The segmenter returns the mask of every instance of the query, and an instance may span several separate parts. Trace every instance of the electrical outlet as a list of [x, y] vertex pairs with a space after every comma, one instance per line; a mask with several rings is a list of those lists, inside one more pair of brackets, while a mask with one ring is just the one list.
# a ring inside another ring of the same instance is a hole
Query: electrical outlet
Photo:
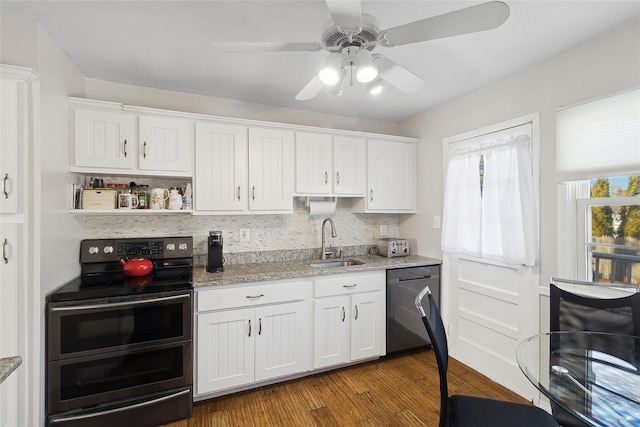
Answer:
[[441, 217], [438, 215], [434, 215], [433, 218], [433, 228], [437, 229], [441, 228]]
[[382, 238], [383, 237], [387, 235], [387, 226], [385, 225], [380, 225], [379, 228], [379, 234]]
[[242, 242], [248, 242], [250, 241], [249, 232], [250, 230], [247, 228], [241, 228], [239, 234], [241, 243]]

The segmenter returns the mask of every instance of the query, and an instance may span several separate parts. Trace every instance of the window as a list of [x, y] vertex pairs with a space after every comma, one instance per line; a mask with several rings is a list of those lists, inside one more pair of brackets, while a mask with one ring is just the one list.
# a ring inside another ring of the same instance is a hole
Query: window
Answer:
[[558, 276], [583, 280], [640, 285], [640, 91], [636, 89], [577, 105], [561, 108], [556, 113], [556, 176], [559, 184], [558, 251]]
[[580, 257], [584, 262], [586, 280], [600, 282], [640, 285], [640, 176], [593, 179], [589, 182], [589, 197], [577, 199], [577, 214], [584, 217], [584, 221], [578, 221], [578, 240]]

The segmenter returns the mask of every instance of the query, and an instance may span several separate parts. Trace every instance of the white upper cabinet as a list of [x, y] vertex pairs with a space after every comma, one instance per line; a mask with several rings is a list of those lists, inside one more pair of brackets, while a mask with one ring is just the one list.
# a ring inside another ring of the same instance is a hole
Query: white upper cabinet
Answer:
[[364, 138], [337, 135], [333, 137], [333, 159], [334, 181], [334, 193], [340, 195], [364, 196], [366, 189], [366, 142]]
[[315, 133], [297, 132], [296, 137], [296, 193], [300, 195], [339, 195], [364, 196], [366, 185], [365, 181], [366, 151], [365, 140], [362, 138], [346, 136]]
[[128, 107], [118, 103], [88, 100], [76, 98], [68, 98], [72, 113], [74, 137], [74, 153], [71, 168], [71, 172], [88, 173], [191, 177], [193, 172], [193, 149], [194, 141], [193, 130], [194, 122], [188, 118], [180, 117], [180, 113], [174, 113], [138, 107]]
[[294, 144], [293, 131], [267, 128], [252, 128], [240, 125], [217, 123], [196, 123], [196, 169], [194, 183], [194, 200], [196, 213], [290, 213], [293, 209], [293, 160]]
[[259, 128], [249, 128], [249, 209], [255, 211], [280, 211], [293, 212], [293, 182], [294, 160], [294, 132], [283, 129]]
[[248, 159], [247, 149], [248, 137], [248, 129], [244, 126], [209, 123], [196, 123], [196, 130], [194, 195], [195, 211], [244, 211], [248, 205], [247, 195]]
[[189, 120], [160, 116], [139, 116], [139, 168], [143, 170], [170, 171], [190, 173], [192, 169], [193, 157], [193, 122]]
[[136, 134], [136, 115], [119, 111], [110, 111], [75, 109], [74, 115], [75, 121], [75, 154], [74, 165], [78, 167], [103, 168], [125, 169], [129, 170], [134, 168], [136, 164], [136, 145], [137, 141]]
[[0, 83], [1, 113], [0, 130], [0, 192], [0, 214], [17, 213], [22, 211], [21, 195], [23, 195], [23, 180], [25, 176], [23, 162], [28, 144], [27, 95], [27, 85], [25, 81], [2, 76]]
[[367, 193], [365, 199], [355, 208], [367, 212], [415, 213], [417, 205], [417, 144], [412, 141], [384, 140], [367, 140]]

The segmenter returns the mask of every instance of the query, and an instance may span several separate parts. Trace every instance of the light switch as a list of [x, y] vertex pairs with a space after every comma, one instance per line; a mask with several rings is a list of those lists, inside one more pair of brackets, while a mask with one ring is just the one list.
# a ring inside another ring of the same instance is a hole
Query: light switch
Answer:
[[437, 229], [441, 228], [441, 217], [438, 215], [434, 215], [433, 218], [433, 228]]

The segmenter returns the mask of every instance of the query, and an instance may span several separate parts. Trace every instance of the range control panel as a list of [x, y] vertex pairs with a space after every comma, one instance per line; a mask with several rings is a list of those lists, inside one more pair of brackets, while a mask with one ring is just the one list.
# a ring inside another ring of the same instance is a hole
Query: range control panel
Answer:
[[129, 257], [130, 258], [143, 257], [151, 259], [165, 259], [193, 257], [193, 237], [183, 237], [143, 238], [109, 239], [85, 239], [81, 243], [80, 263], [107, 262], [116, 262], [123, 258]]

